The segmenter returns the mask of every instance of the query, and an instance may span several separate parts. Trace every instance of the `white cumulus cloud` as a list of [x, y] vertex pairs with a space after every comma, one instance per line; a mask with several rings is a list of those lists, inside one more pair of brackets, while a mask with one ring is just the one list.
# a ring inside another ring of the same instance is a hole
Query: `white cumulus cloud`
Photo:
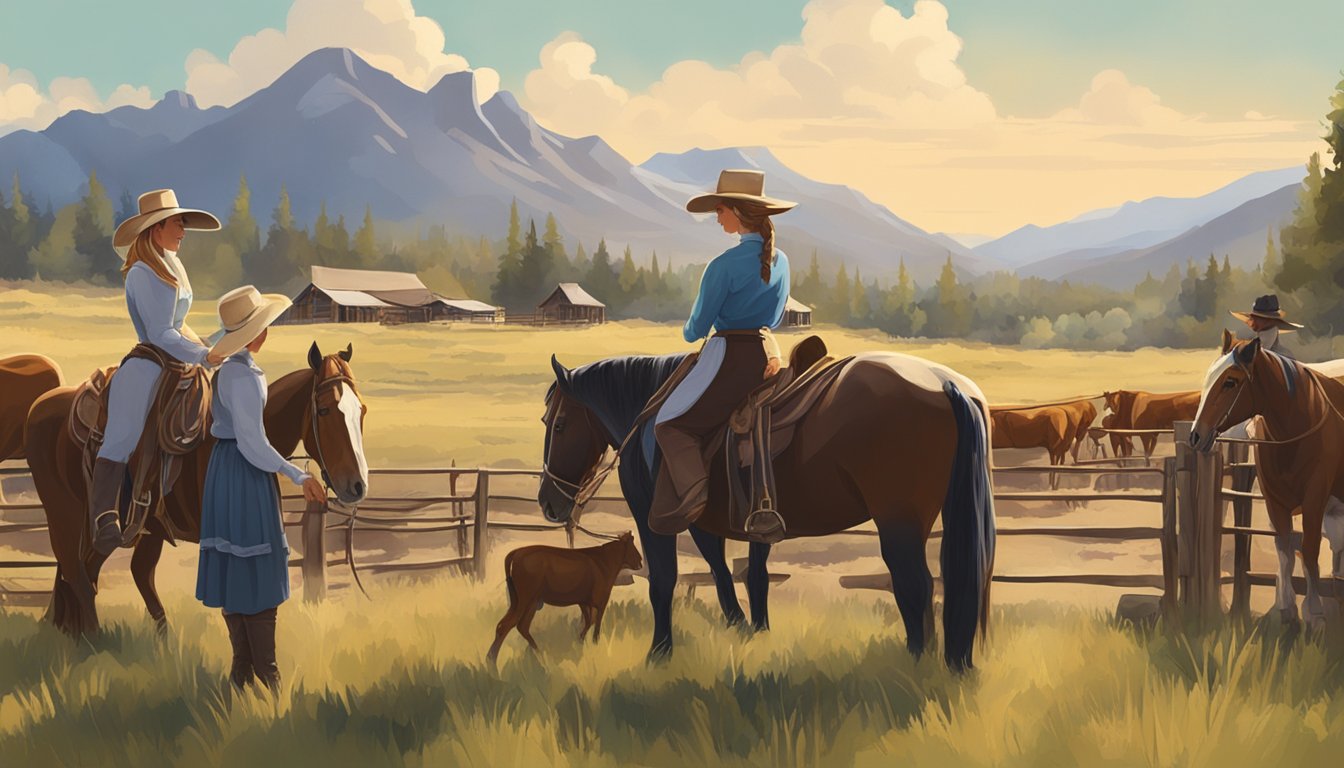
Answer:
[[[207, 51], [195, 49], [186, 60], [187, 89], [202, 106], [231, 105], [273, 82], [304, 56], [325, 46], [350, 48], [375, 67], [392, 74], [406, 84], [427, 91], [445, 75], [471, 69], [465, 57], [444, 51], [445, 37], [442, 29], [434, 19], [418, 15], [409, 0], [295, 0], [289, 11], [283, 31], [268, 27], [239, 41], [224, 61]], [[475, 68], [478, 100], [485, 101], [498, 90], [499, 76], [492, 68]]]
[[106, 98], [101, 97], [90, 81], [85, 78], [56, 77], [44, 91], [33, 74], [24, 69], [13, 69], [0, 63], [0, 134], [19, 129], [42, 130], [57, 118], [73, 110], [100, 112], [126, 105], [146, 107], [155, 103], [147, 87], [124, 84], [119, 86]]

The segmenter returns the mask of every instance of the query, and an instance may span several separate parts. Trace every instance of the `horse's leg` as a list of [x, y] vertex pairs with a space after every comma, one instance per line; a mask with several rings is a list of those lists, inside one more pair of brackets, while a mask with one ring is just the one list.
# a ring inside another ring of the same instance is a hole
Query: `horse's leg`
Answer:
[[156, 533], [151, 532], [141, 536], [134, 549], [131, 564], [133, 578], [143, 598], [150, 617], [155, 620], [159, 634], [166, 634], [168, 627], [165, 610], [156, 590], [155, 579], [156, 566], [161, 556], [164, 539]]
[[759, 542], [752, 542], [749, 547], [747, 578], [747, 588], [752, 621], [752, 626], [755, 631], [764, 631], [769, 629], [768, 599], [770, 584], [767, 563], [771, 545]]
[[1323, 533], [1330, 542], [1332, 554], [1332, 577], [1337, 578], [1344, 577], [1344, 501], [1332, 495], [1327, 502], [1323, 524]]
[[673, 647], [671, 625], [672, 603], [677, 580], [677, 566], [676, 537], [653, 533], [647, 526], [647, 517], [635, 517], [648, 570], [649, 594], [654, 620], [653, 637], [647, 659], [654, 661], [671, 656]]
[[693, 540], [707, 563], [713, 576], [719, 602], [728, 626], [734, 626], [743, 622], [745, 618], [736, 593], [731, 571], [727, 565], [725, 553], [725, 539], [702, 530], [693, 524], [689, 530]]
[[1310, 497], [1303, 503], [1302, 522], [1303, 527], [1301, 547], [1307, 591], [1303, 606], [1309, 624], [1315, 629], [1323, 628], [1325, 621], [1324, 609], [1319, 593], [1319, 582], [1320, 578], [1319, 563], [1325, 502]]
[[511, 602], [506, 613], [499, 622], [496, 629], [496, 637], [487, 654], [487, 659], [493, 667], [499, 651], [508, 633], [517, 626], [524, 610], [522, 600], [516, 600]]
[[536, 604], [525, 606], [517, 626], [519, 632], [529, 644], [534, 652], [540, 651], [538, 646], [530, 632], [530, 627], [537, 610]]
[[1269, 507], [1271, 525], [1275, 532], [1274, 538], [1278, 563], [1278, 570], [1276, 576], [1276, 598], [1275, 605], [1279, 612], [1282, 620], [1289, 623], [1296, 622], [1298, 618], [1295, 592], [1292, 585], [1292, 578], [1294, 558], [1292, 519], [1291, 514], [1274, 506]]
[[[889, 522], [878, 524], [881, 553], [890, 573], [893, 591], [905, 625], [908, 650], [916, 656], [921, 655], [933, 636], [933, 580], [927, 564], [924, 538], [917, 525], [912, 522], [901, 523]], [[917, 520], [915, 515], [891, 515], [891, 519]]]
[[585, 637], [587, 632], [593, 624], [593, 610], [592, 606], [586, 605], [579, 605], [583, 622], [578, 638], [581, 642]]

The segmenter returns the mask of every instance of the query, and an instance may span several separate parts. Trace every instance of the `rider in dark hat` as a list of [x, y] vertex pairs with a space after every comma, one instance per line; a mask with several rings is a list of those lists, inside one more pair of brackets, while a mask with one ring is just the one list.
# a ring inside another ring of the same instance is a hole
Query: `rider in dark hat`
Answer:
[[1280, 341], [1279, 334], [1300, 330], [1305, 326], [1287, 321], [1284, 316], [1284, 312], [1280, 309], [1277, 295], [1270, 294], [1260, 296], [1256, 299], [1250, 312], [1231, 311], [1230, 314], [1246, 323], [1251, 330], [1260, 337], [1263, 348], [1289, 358], [1296, 358]]

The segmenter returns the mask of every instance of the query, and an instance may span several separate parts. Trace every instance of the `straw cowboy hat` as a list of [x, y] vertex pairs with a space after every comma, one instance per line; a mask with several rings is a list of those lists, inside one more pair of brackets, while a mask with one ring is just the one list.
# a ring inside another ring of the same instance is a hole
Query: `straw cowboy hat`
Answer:
[[765, 206], [768, 215], [782, 213], [796, 207], [796, 203], [763, 196], [764, 173], [760, 171], [750, 170], [725, 170], [721, 172], [715, 192], [700, 195], [693, 198], [686, 204], [686, 209], [692, 213], [705, 213], [714, 212], [720, 201], [730, 204], [734, 201], [750, 201]]
[[281, 314], [291, 306], [291, 300], [286, 296], [275, 294], [261, 294], [253, 285], [246, 285], [228, 292], [218, 300], [218, 308], [222, 333], [210, 351], [220, 357], [227, 357], [239, 351], [254, 340]]
[[1275, 322], [1281, 330], [1287, 332], [1302, 329], [1303, 325], [1290, 322], [1284, 318], [1284, 313], [1279, 307], [1277, 295], [1271, 294], [1260, 296], [1256, 299], [1250, 312], [1229, 311], [1231, 315], [1249, 324], [1251, 316]]
[[159, 189], [142, 194], [138, 199], [139, 214], [129, 218], [118, 225], [113, 238], [113, 246], [124, 260], [129, 248], [140, 234], [148, 228], [173, 216], [181, 215], [185, 217], [187, 230], [214, 231], [221, 229], [220, 221], [213, 215], [204, 211], [180, 208], [173, 189]]

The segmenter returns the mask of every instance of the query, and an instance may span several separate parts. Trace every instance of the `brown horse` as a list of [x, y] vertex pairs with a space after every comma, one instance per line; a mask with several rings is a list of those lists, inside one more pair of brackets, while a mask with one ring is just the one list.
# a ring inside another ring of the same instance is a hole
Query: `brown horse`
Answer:
[[[67, 426], [75, 388], [65, 387], [47, 393], [34, 404], [29, 419], [26, 439], [29, 465], [48, 520], [49, 535], [58, 566], [47, 618], [69, 634], [95, 633], [99, 626], [94, 600], [99, 572], [106, 558], [93, 552], [88, 542], [87, 490], [81, 466], [83, 448], [73, 439]], [[286, 375], [269, 385], [264, 421], [268, 440], [283, 455], [292, 455], [301, 441], [307, 454], [316, 458], [326, 484], [341, 502], [353, 505], [366, 495], [368, 482], [362, 442], [364, 407], [349, 363], [353, 348], [323, 357], [315, 342], [309, 350], [309, 367]], [[134, 546], [130, 569], [151, 617], [166, 630], [166, 614], [155, 589], [154, 574], [165, 541], [199, 541], [202, 492], [214, 438], [209, 438], [183, 458], [182, 471], [162, 507], [175, 536], [154, 516]]]
[[1074, 441], [1070, 451], [1073, 460], [1077, 464], [1079, 451], [1088, 435], [1088, 432], [1097, 416], [1097, 410], [1091, 400], [1080, 400], [1062, 405], [1070, 415], [1070, 420], [1074, 427]]
[[1301, 549], [1308, 591], [1303, 605], [1313, 625], [1323, 624], [1324, 612], [1318, 591], [1320, 546], [1323, 528], [1331, 532], [1335, 576], [1340, 576], [1341, 554], [1344, 548], [1344, 443], [1344, 416], [1339, 409], [1344, 402], [1344, 385], [1293, 360], [1262, 349], [1258, 336], [1250, 341], [1237, 341], [1224, 330], [1222, 353], [1209, 369], [1189, 440], [1194, 449], [1212, 451], [1217, 436], [1229, 427], [1259, 414], [1268, 434], [1255, 448], [1256, 469], [1275, 537], [1279, 563], [1276, 604], [1285, 620], [1297, 620], [1296, 596], [1291, 581], [1293, 565], [1293, 515], [1302, 515]]
[[[987, 626], [995, 534], [984, 396], [974, 382], [948, 368], [915, 357], [889, 353], [865, 353], [848, 360], [828, 391], [796, 426], [788, 446], [776, 446], [777, 505], [790, 537], [827, 535], [874, 520], [912, 653], [921, 653], [933, 632], [933, 582], [925, 557], [926, 541], [941, 510], [943, 527], [944, 643], [947, 663], [956, 670], [971, 667], [975, 636]], [[650, 399], [686, 356], [609, 358], [569, 371], [552, 358], [556, 381], [546, 397], [543, 478], [537, 499], [548, 521], [568, 521], [574, 509], [574, 489], [597, 468], [606, 450], [621, 444]], [[676, 537], [653, 533], [646, 523], [660, 456], [642, 432], [620, 456], [621, 487], [638, 528], [648, 568], [654, 627], [651, 659], [671, 654], [671, 598], [676, 582]], [[721, 440], [711, 461], [709, 506], [692, 529], [726, 538], [745, 539], [729, 522], [727, 477]], [[768, 582], [765, 561], [769, 546], [752, 544], [747, 576], [753, 616], [763, 616]]]
[[[45, 392], [63, 385], [63, 377], [59, 366], [52, 360], [42, 355], [30, 354], [21, 354], [0, 359], [0, 461], [25, 458], [23, 439], [24, 429], [30, 407]], [[0, 503], [4, 503], [3, 487], [0, 487]]]

